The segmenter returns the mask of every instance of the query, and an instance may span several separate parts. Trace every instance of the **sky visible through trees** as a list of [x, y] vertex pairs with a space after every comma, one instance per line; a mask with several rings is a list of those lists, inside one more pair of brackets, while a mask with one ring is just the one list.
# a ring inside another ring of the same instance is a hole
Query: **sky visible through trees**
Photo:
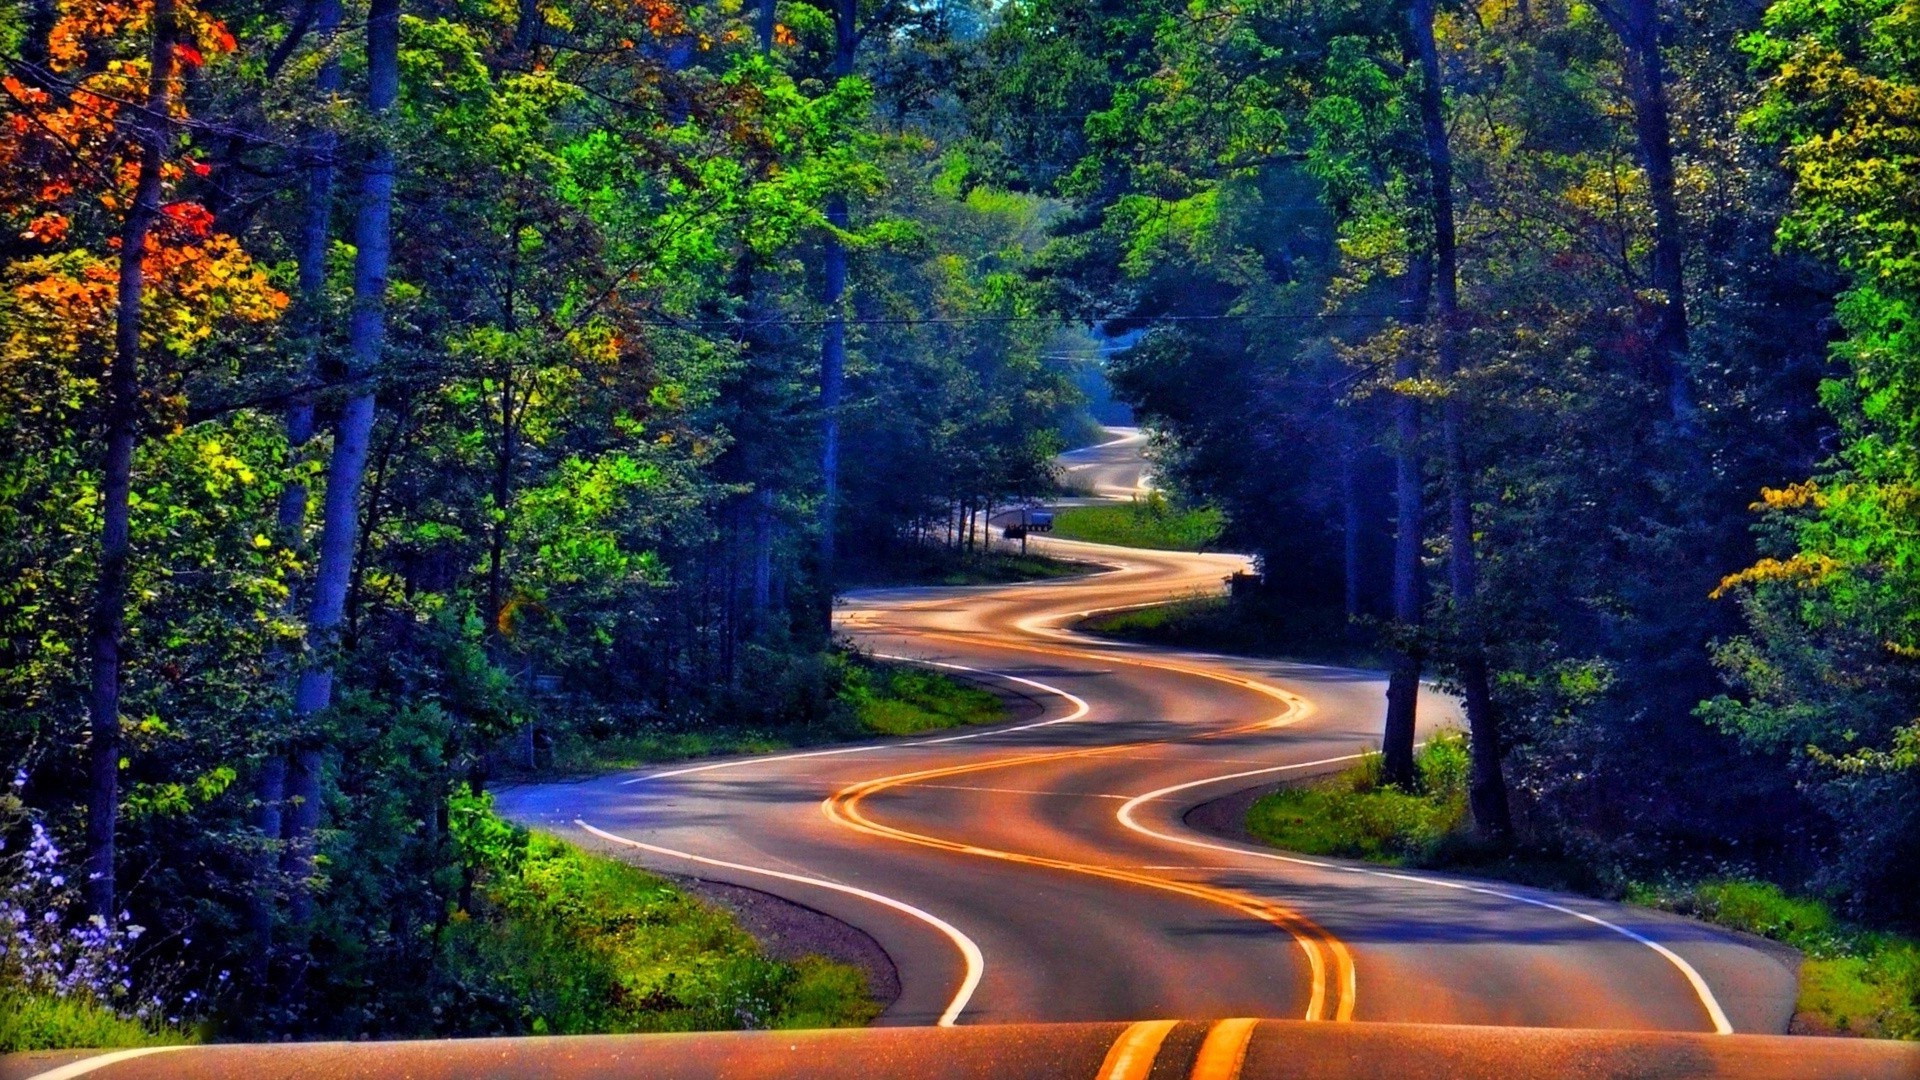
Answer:
[[1415, 688], [1436, 677], [1466, 703], [1472, 816], [1483, 842], [1635, 873], [1755, 876], [1895, 928], [1920, 917], [1920, 212], [1920, 1], [1549, 0], [21, 0], [0, 19], [0, 889], [86, 938], [87, 971], [0, 954], [0, 986], [40, 993], [63, 978], [117, 1013], [215, 1020], [223, 1036], [423, 1035], [465, 985], [453, 926], [473, 905], [482, 793], [501, 774], [637, 738], [831, 737], [850, 669], [826, 625], [835, 590], [973, 534], [963, 524], [1054, 493], [1053, 454], [1098, 435], [1088, 404], [1111, 390], [1152, 432], [1161, 481], [1181, 507], [1213, 507], [1268, 573], [1252, 604], [1338, 614], [1388, 661], [1384, 775], [1412, 785]]

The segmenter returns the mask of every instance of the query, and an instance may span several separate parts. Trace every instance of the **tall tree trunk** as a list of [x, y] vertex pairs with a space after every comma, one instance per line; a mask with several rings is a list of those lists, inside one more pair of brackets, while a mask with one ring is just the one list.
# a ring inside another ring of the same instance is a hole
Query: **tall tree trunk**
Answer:
[[1488, 837], [1505, 840], [1512, 828], [1501, 758], [1502, 750], [1497, 716], [1492, 706], [1488, 671], [1477, 608], [1476, 558], [1469, 473], [1465, 456], [1466, 403], [1457, 379], [1460, 370], [1458, 276], [1453, 199], [1451, 189], [1451, 151], [1443, 112], [1441, 77], [1434, 34], [1435, 0], [1413, 0], [1410, 10], [1412, 37], [1421, 65], [1420, 110], [1430, 172], [1439, 373], [1448, 390], [1442, 413], [1442, 448], [1448, 503], [1449, 577], [1459, 636], [1459, 672], [1470, 731], [1470, 804], [1477, 827]]
[[[313, 871], [313, 838], [320, 819], [321, 782], [325, 763], [325, 741], [312, 727], [316, 716], [330, 705], [334, 669], [359, 529], [358, 499], [366, 468], [375, 416], [374, 372], [380, 364], [385, 338], [385, 300], [391, 243], [391, 209], [396, 155], [382, 133], [378, 145], [363, 171], [353, 235], [357, 246], [347, 375], [354, 388], [337, 421], [325, 495], [323, 526], [307, 630], [313, 654], [299, 677], [293, 705], [303, 732], [289, 782], [288, 860], [292, 879], [288, 916], [298, 925], [311, 919], [311, 897], [307, 882]], [[398, 96], [399, 0], [371, 0], [367, 24], [368, 112], [377, 122], [385, 117]]]
[[757, 16], [757, 28], [762, 54], [769, 54], [773, 47], [776, 29], [777, 0], [760, 0]]
[[1620, 0], [1616, 3], [1600, 3], [1599, 11], [1622, 42], [1625, 74], [1634, 112], [1634, 128], [1654, 216], [1654, 244], [1650, 274], [1664, 301], [1658, 317], [1653, 343], [1655, 376], [1665, 384], [1670, 416], [1683, 430], [1692, 428], [1698, 413], [1687, 368], [1689, 337], [1684, 276], [1685, 234], [1676, 194], [1670, 114], [1660, 42], [1661, 22], [1657, 0]]
[[[822, 339], [820, 373], [820, 396], [822, 415], [820, 542], [819, 555], [824, 627], [830, 631], [835, 583], [840, 443], [840, 417], [846, 356], [846, 330], [843, 306], [847, 279], [847, 252], [838, 234], [850, 226], [850, 213], [846, 197], [836, 192], [827, 199], [826, 217], [831, 228], [824, 241], [823, 260], [825, 324]], [[852, 76], [857, 38], [857, 0], [836, 0], [834, 9], [836, 44], [832, 73], [838, 79]]]
[[170, 133], [171, 88], [176, 66], [177, 11], [173, 0], [154, 0], [147, 94], [132, 129], [140, 160], [134, 195], [121, 229], [116, 297], [114, 354], [108, 372], [105, 400], [105, 453], [102, 477], [103, 516], [99, 572], [90, 620], [89, 773], [85, 899], [91, 912], [111, 922], [114, 915], [119, 762], [121, 757], [120, 706], [123, 643], [129, 578], [132, 463], [141, 425], [140, 374], [144, 261], [152, 228], [159, 215], [165, 155]]
[[[330, 237], [330, 213], [338, 135], [329, 128], [312, 131], [305, 162], [306, 196], [296, 257], [301, 326], [306, 359], [302, 380], [310, 384], [321, 376], [321, 346], [326, 330], [326, 262]], [[264, 982], [271, 959], [279, 842], [282, 838], [288, 764], [282, 748], [276, 744], [264, 760], [256, 784], [255, 826], [261, 846], [255, 869], [254, 894], [249, 903], [248, 922], [255, 944], [250, 956], [256, 984]], [[308, 485], [296, 475], [284, 487], [277, 509], [276, 525], [284, 543], [301, 546], [309, 499]], [[297, 458], [313, 434], [315, 410], [312, 394], [303, 388], [288, 403], [284, 427], [291, 457]], [[314, 23], [325, 48], [331, 49], [343, 15], [340, 0], [319, 0]], [[328, 58], [316, 76], [315, 99], [324, 101], [340, 91], [341, 71], [337, 58]], [[300, 600], [297, 594], [287, 597], [288, 611], [296, 609]]]
[[1352, 638], [1362, 611], [1363, 574], [1362, 513], [1358, 474], [1358, 450], [1350, 424], [1341, 423], [1340, 490], [1342, 518], [1343, 564], [1343, 603], [1347, 637]]
[[[1392, 606], [1394, 619], [1405, 644], [1394, 655], [1389, 681], [1382, 753], [1383, 779], [1408, 789], [1416, 780], [1414, 754], [1420, 681], [1424, 660], [1416, 638], [1423, 616], [1420, 582], [1420, 555], [1424, 533], [1423, 465], [1420, 445], [1421, 421], [1419, 400], [1410, 393], [1397, 393], [1393, 406], [1395, 432], [1395, 506], [1396, 526], [1393, 556]], [[1423, 252], [1415, 255], [1408, 271], [1405, 323], [1413, 326], [1424, 325], [1432, 281], [1431, 258]], [[1418, 354], [1409, 347], [1396, 356], [1394, 375], [1396, 384], [1407, 384], [1419, 376]]]

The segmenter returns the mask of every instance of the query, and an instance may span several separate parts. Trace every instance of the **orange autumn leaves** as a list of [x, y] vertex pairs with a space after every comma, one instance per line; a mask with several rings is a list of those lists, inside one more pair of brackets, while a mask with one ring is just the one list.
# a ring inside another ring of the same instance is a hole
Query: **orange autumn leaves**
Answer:
[[[0, 346], [0, 371], [20, 363], [97, 356], [111, 336], [119, 227], [133, 195], [140, 160], [126, 115], [147, 99], [152, 0], [65, 0], [46, 41], [42, 65], [15, 65], [0, 81], [0, 229], [10, 234], [3, 247], [19, 253], [5, 268], [5, 286], [15, 315], [9, 340]], [[144, 346], [182, 355], [212, 334], [221, 320], [267, 321], [277, 316], [288, 301], [231, 237], [220, 234], [206, 207], [177, 193], [182, 182], [205, 174], [182, 137], [172, 142], [163, 166], [164, 198], [144, 262], [153, 317], [145, 320]], [[235, 49], [237, 43], [223, 25], [185, 0], [176, 0], [181, 41], [175, 46], [171, 119], [177, 132], [187, 131], [185, 83], [190, 72]]]

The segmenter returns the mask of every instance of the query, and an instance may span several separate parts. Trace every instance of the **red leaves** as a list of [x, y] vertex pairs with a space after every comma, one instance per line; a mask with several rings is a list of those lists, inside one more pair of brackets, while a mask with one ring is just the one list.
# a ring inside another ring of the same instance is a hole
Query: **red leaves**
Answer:
[[189, 43], [177, 43], [174, 47], [175, 55], [182, 64], [189, 67], [198, 68], [205, 65], [205, 56], [199, 49]]
[[214, 216], [197, 202], [175, 202], [162, 207], [162, 212], [172, 226], [182, 235], [202, 239], [212, 233], [214, 224]]

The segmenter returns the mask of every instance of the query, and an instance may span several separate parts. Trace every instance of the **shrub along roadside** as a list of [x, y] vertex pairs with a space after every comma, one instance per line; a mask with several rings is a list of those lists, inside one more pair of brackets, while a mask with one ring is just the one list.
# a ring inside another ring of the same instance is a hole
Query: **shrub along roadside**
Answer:
[[493, 814], [488, 797], [459, 796], [452, 802], [450, 823], [468, 881], [469, 903], [453, 912], [445, 929], [435, 1013], [442, 1034], [558, 1034], [858, 1026], [878, 1015], [863, 972], [813, 955], [792, 963], [770, 959], [730, 915], [680, 891], [665, 880], [616, 860], [587, 853], [553, 838], [515, 827]]
[[1789, 896], [1772, 883], [1735, 878], [1650, 884], [1603, 871], [1571, 872], [1562, 861], [1490, 852], [1473, 839], [1466, 798], [1467, 756], [1464, 738], [1450, 731], [1433, 737], [1419, 752], [1420, 790], [1409, 792], [1381, 783], [1379, 760], [1373, 755], [1327, 779], [1277, 790], [1256, 801], [1247, 812], [1247, 832], [1264, 843], [1305, 854], [1358, 858], [1389, 865], [1452, 870], [1587, 893], [1676, 912], [1792, 945], [1803, 953], [1795, 1028], [1815, 1034], [1845, 1034], [1904, 1039], [1920, 1039], [1920, 941], [1844, 923], [1820, 900]]

